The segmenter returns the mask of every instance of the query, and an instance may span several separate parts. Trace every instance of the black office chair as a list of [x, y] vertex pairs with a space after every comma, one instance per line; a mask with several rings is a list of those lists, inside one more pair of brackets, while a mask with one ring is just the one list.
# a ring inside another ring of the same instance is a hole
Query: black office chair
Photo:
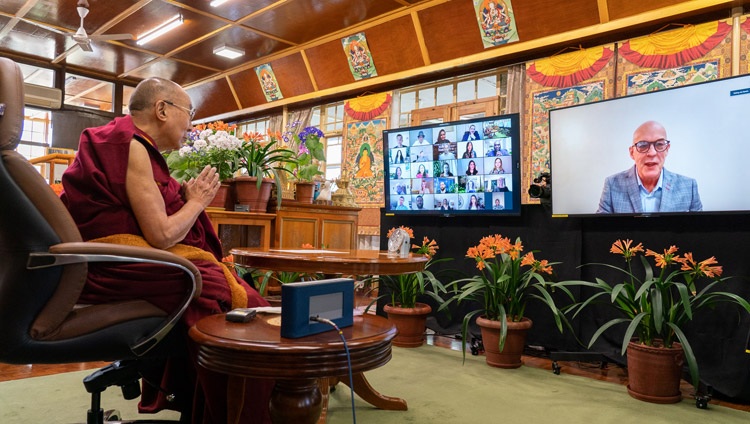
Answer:
[[[191, 300], [200, 294], [202, 283], [200, 273], [190, 261], [158, 249], [84, 242], [72, 218], [63, 204], [36, 169], [22, 156], [15, 151], [22, 132], [24, 99], [22, 74], [17, 64], [6, 58], [0, 58], [0, 362], [15, 364], [49, 364], [97, 361], [117, 361], [84, 379], [86, 389], [91, 393], [91, 406], [87, 418], [88, 424], [103, 423], [105, 415], [100, 404], [100, 393], [110, 386], [122, 386], [125, 397], [131, 399], [140, 395], [139, 379], [141, 370], [175, 354], [185, 355], [186, 331], [173, 331]], [[141, 299], [105, 304], [81, 305], [77, 303], [86, 279], [88, 262], [139, 262], [160, 264], [185, 271], [184, 295], [175, 311], [164, 311]]]

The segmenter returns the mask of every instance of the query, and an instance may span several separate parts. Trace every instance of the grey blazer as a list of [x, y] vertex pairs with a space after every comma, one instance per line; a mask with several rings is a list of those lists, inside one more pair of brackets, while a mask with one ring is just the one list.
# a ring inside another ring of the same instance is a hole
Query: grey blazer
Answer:
[[[597, 213], [643, 213], [642, 204], [636, 174], [636, 169], [634, 165], [629, 169], [606, 178], [599, 203]], [[697, 183], [695, 179], [683, 176], [663, 169], [662, 195], [659, 212], [677, 212], [702, 211], [702, 204], [698, 192]]]

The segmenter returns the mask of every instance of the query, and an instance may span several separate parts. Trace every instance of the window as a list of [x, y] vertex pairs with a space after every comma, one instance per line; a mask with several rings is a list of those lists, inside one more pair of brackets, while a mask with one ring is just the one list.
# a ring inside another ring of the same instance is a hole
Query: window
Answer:
[[269, 127], [270, 119], [269, 117], [260, 118], [248, 121], [245, 121], [238, 123], [237, 131], [236, 132], [239, 138], [243, 133], [255, 133], [266, 134]]
[[403, 89], [397, 93], [398, 101], [393, 103], [398, 105], [397, 122], [398, 127], [411, 125], [411, 110], [427, 108], [493, 97], [497, 97], [500, 114], [506, 109], [507, 72], [504, 68], [488, 72], [458, 77]]
[[130, 113], [129, 109], [129, 105], [130, 99], [135, 89], [135, 87], [125, 85], [124, 87], [123, 85], [123, 96], [122, 115], [126, 115]]
[[113, 112], [114, 83], [90, 78], [78, 75], [67, 73], [65, 80], [65, 95], [64, 104], [103, 111]]
[[314, 108], [311, 120], [311, 125], [319, 126], [325, 135], [326, 151], [326, 161], [324, 171], [325, 178], [328, 180], [339, 178], [341, 174], [343, 139], [344, 109], [344, 102], [338, 102]]
[[30, 108], [24, 108], [24, 124], [20, 142], [16, 150], [27, 159], [31, 159], [45, 155], [49, 146], [51, 137], [50, 131], [51, 113], [48, 111]]

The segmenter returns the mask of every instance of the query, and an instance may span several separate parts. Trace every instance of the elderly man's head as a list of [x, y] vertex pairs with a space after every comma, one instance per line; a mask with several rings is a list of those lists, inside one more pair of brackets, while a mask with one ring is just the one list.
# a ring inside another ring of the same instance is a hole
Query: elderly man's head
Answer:
[[634, 132], [632, 142], [629, 148], [630, 157], [634, 160], [638, 174], [642, 181], [655, 183], [659, 178], [670, 147], [665, 128], [660, 123], [653, 121], [647, 121], [639, 126]]

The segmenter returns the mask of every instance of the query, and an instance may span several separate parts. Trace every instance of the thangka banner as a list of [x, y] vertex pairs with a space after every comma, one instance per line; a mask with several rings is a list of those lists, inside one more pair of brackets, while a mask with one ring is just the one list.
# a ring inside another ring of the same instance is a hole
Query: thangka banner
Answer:
[[365, 34], [362, 32], [342, 39], [342, 44], [348, 59], [350, 70], [355, 80], [359, 80], [372, 77], [377, 76], [377, 72], [366, 39]]
[[[527, 64], [525, 88], [526, 95], [525, 104], [526, 116], [530, 117], [525, 126], [525, 135], [522, 140], [522, 187], [528, 187], [534, 178], [550, 170], [549, 114], [551, 109], [598, 101], [613, 97], [615, 72], [613, 44], [553, 56]], [[531, 199], [527, 192], [522, 191], [522, 204], [535, 203], [539, 199]]]
[[377, 119], [363, 122], [352, 122], [347, 124], [343, 163], [349, 166], [350, 186], [357, 204], [362, 207], [383, 206], [384, 174], [382, 133], [387, 127], [387, 119]]
[[689, 25], [682, 28], [657, 33], [619, 43], [618, 53], [624, 60], [618, 61], [618, 96], [637, 94], [723, 78], [731, 74], [732, 39], [732, 27], [731, 20], [720, 20], [697, 25]]
[[263, 64], [256, 67], [255, 71], [258, 78], [267, 101], [268, 102], [283, 99], [283, 97], [280, 90], [274, 73], [270, 64]]
[[484, 47], [487, 48], [514, 42], [519, 40], [512, 8], [510, 0], [474, 0], [475, 13], [479, 27]]

